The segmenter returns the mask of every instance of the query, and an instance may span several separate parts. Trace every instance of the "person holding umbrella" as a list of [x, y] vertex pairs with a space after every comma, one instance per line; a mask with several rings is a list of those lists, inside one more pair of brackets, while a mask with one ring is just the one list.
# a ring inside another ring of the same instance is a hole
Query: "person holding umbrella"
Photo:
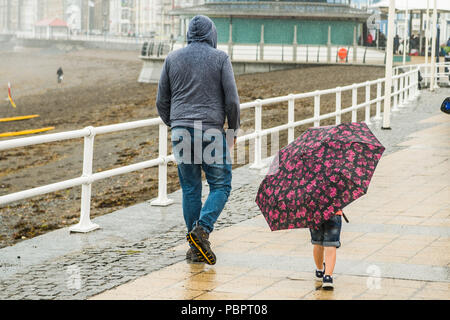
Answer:
[[310, 128], [293, 142], [281, 149], [270, 166], [268, 173], [261, 183], [255, 200], [272, 231], [285, 229], [300, 228], [310, 228], [312, 246], [316, 268], [315, 276], [317, 280], [322, 280], [322, 288], [327, 289], [333, 289], [333, 273], [336, 260], [336, 249], [340, 247], [341, 215], [348, 222], [342, 210], [346, 206], [366, 193], [377, 164], [385, 149], [364, 122], [355, 122], [323, 127]]
[[341, 246], [340, 237], [342, 222], [342, 218], [343, 213], [340, 209], [334, 216], [320, 225], [318, 230], [310, 229], [311, 238], [311, 242], [313, 245], [313, 253], [314, 261], [316, 265], [315, 278], [318, 281], [322, 281], [322, 288], [327, 290], [333, 288], [333, 280], [332, 276], [336, 262], [336, 249]]

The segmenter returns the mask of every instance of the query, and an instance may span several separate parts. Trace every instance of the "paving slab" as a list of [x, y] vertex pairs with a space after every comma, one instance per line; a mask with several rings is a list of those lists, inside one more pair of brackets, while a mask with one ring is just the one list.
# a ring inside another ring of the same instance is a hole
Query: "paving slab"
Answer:
[[[370, 127], [387, 148], [366, 196], [349, 207], [347, 212], [352, 223], [344, 225], [342, 237], [343, 247], [338, 252], [338, 263], [336, 267], [336, 284], [350, 282], [349, 286], [342, 285], [332, 294], [323, 295], [310, 278], [313, 265], [308, 230], [270, 232], [253, 199], [264, 175], [245, 166], [233, 170], [232, 194], [210, 237], [219, 259], [215, 266], [185, 264], [184, 258], [186, 249], [184, 223], [181, 212], [181, 192], [177, 191], [169, 195], [175, 202], [170, 207], [155, 207], [146, 202], [93, 219], [102, 229], [86, 234], [70, 234], [66, 227], [0, 250], [0, 299], [145, 299], [246, 299], [271, 298], [302, 299], [391, 298], [399, 296], [406, 298], [433, 298], [439, 290], [440, 297], [449, 298], [449, 256], [438, 252], [450, 248], [449, 237], [449, 158], [448, 132], [449, 122], [439, 110], [440, 102], [450, 94], [450, 90], [441, 88], [433, 94], [424, 91], [418, 100], [392, 115], [392, 130], [380, 130], [381, 124], [374, 121]], [[426, 242], [426, 246], [421, 247], [413, 245]], [[383, 290], [373, 291], [380, 285]], [[439, 287], [427, 287], [434, 283]], [[402, 291], [404, 287], [415, 289]]]

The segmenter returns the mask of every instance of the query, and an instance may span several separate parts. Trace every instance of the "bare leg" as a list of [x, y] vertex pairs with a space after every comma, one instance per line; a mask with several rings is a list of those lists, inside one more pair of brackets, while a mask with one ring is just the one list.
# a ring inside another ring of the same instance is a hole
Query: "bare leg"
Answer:
[[325, 247], [325, 266], [326, 270], [325, 271], [325, 275], [329, 275], [332, 276], [334, 269], [336, 261], [336, 247]]
[[313, 254], [315, 263], [318, 270], [322, 270], [323, 266], [324, 254], [324, 247], [320, 245], [314, 245], [313, 248]]

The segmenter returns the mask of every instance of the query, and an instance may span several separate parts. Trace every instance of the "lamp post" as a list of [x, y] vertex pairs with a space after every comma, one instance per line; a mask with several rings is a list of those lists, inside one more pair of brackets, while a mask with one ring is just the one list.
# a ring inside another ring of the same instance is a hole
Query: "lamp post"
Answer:
[[430, 87], [430, 91], [434, 91], [435, 89], [436, 66], [436, 48], [437, 26], [437, 0], [434, 0], [433, 16], [432, 21], [432, 38], [431, 59], [431, 72]]
[[406, 61], [406, 46], [407, 40], [408, 18], [407, 20], [408, 14], [408, 0], [406, 0], [406, 5], [404, 23], [404, 31], [403, 48], [403, 65], [405, 65]]
[[382, 129], [390, 129], [390, 116], [391, 96], [392, 78], [393, 56], [393, 47], [394, 29], [395, 7], [395, 0], [390, 0], [389, 4], [388, 23], [388, 32], [386, 54], [385, 79], [385, 88], [384, 105], [383, 120]]

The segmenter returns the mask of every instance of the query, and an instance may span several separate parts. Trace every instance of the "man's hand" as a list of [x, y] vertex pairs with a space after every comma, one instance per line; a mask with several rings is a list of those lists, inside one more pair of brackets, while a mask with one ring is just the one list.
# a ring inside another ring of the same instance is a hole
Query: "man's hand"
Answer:
[[232, 150], [235, 144], [236, 144], [237, 138], [236, 136], [235, 136], [232, 143], [230, 143], [228, 147], [229, 147], [229, 150]]

